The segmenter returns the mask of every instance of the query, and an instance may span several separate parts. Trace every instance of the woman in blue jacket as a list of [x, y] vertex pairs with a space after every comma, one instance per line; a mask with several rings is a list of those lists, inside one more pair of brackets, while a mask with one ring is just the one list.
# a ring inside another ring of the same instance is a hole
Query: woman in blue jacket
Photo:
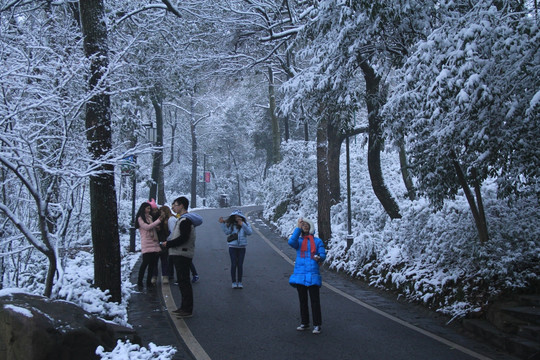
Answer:
[[233, 235], [236, 239], [232, 240], [228, 240], [229, 251], [231, 262], [231, 267], [232, 289], [242, 289], [243, 264], [245, 256], [247, 243], [247, 236], [252, 234], [252, 228], [247, 222], [245, 217], [240, 210], [235, 210], [230, 215], [226, 221], [221, 216], [219, 219], [222, 229], [227, 236]]
[[310, 299], [314, 327], [313, 333], [318, 335], [321, 331], [322, 320], [319, 291], [322, 284], [322, 280], [319, 269], [320, 264], [325, 260], [326, 254], [323, 241], [314, 236], [315, 229], [312, 221], [301, 218], [298, 221], [298, 225], [289, 239], [287, 243], [297, 251], [294, 270], [289, 279], [289, 283], [297, 289], [300, 303], [301, 323], [297, 328], [298, 331], [303, 331], [310, 328], [308, 301], [308, 294]]

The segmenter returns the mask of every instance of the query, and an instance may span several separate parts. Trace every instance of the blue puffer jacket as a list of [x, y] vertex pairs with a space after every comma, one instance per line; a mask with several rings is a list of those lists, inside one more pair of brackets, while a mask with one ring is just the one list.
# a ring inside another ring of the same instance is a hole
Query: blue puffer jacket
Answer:
[[242, 226], [239, 230], [236, 225], [228, 227], [226, 223], [221, 223], [222, 230], [227, 236], [233, 233], [238, 233], [238, 239], [234, 241], [228, 243], [229, 247], [247, 247], [247, 236], [251, 235], [253, 231], [251, 226], [247, 222], [245, 216], [238, 210], [236, 210], [231, 213], [231, 216], [238, 215], [242, 217], [244, 221]]
[[[320, 256], [319, 262], [310, 257], [312, 256], [302, 257], [301, 254], [301, 246], [304, 239], [301, 235], [301, 228], [296, 228], [287, 243], [297, 251], [297, 253], [293, 275], [288, 279], [291, 286], [300, 285], [311, 286], [315, 285], [320, 287], [322, 284], [322, 278], [319, 269], [319, 263], [326, 259], [326, 254], [323, 241], [315, 236], [314, 241], [316, 249], [315, 254]], [[307, 252], [309, 255], [311, 251], [311, 243], [308, 241]]]

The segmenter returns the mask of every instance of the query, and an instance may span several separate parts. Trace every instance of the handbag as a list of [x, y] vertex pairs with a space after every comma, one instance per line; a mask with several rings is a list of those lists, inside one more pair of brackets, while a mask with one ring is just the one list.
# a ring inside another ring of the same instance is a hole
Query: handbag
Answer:
[[238, 233], [234, 233], [230, 234], [227, 238], [227, 242], [231, 242], [237, 240], [238, 238]]

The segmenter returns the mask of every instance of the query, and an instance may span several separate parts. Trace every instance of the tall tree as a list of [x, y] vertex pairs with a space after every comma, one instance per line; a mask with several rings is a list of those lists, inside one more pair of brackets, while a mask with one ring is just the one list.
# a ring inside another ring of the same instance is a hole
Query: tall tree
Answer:
[[95, 285], [103, 290], [109, 290], [111, 295], [110, 301], [121, 302], [121, 285], [120, 252], [116, 195], [114, 176], [114, 165], [102, 161], [106, 158], [112, 147], [112, 137], [109, 90], [106, 85], [107, 81], [105, 73], [108, 69], [108, 38], [103, 1], [97, 0], [81, 0], [79, 4], [84, 48], [85, 53], [90, 63], [88, 86], [91, 95], [86, 105], [85, 113], [88, 145], [90, 153], [97, 164], [96, 174], [90, 177], [90, 195], [92, 230], [92, 238], [94, 253], [94, 277]]
[[[302, 59], [309, 59], [309, 64], [290, 81], [284, 85], [289, 96], [287, 108], [291, 108], [291, 104], [300, 103], [308, 96], [319, 96], [316, 101], [322, 101], [329, 95], [319, 93], [322, 88], [336, 93], [330, 100], [342, 108], [363, 105], [367, 106], [369, 123], [368, 164], [374, 192], [388, 214], [392, 219], [401, 217], [398, 205], [385, 184], [380, 162], [380, 153], [383, 147], [382, 119], [379, 113], [381, 107], [385, 100], [385, 84], [380, 82], [384, 71], [388, 71], [389, 66], [379, 66], [379, 61], [384, 65], [385, 56], [374, 57], [374, 53], [379, 49], [384, 50], [396, 43], [382, 38], [378, 35], [391, 28], [386, 21], [382, 30], [376, 31], [380, 23], [372, 14], [389, 6], [382, 4], [373, 7], [369, 1], [343, 2], [332, 0], [321, 1], [312, 12], [313, 19], [305, 25], [297, 37], [296, 45], [300, 48], [299, 54]], [[330, 124], [336, 128], [330, 129], [335, 134], [328, 138], [336, 144], [329, 148], [329, 155], [335, 157], [336, 150], [340, 151], [340, 133], [346, 132], [345, 124], [335, 120]], [[373, 45], [380, 43], [380, 47]], [[360, 103], [355, 103], [360, 99]]]
[[153, 198], [156, 199], [158, 204], [166, 204], [166, 199], [164, 185], [164, 175], [163, 144], [163, 127], [164, 123], [162, 98], [160, 90], [155, 89], [150, 96], [156, 119], [156, 141], [154, 145], [157, 149], [154, 151], [152, 165], [152, 183], [150, 187], [149, 199]]
[[198, 143], [197, 139], [196, 130], [197, 121], [195, 117], [195, 102], [194, 95], [195, 89], [190, 93], [189, 100], [189, 121], [190, 125], [191, 145], [191, 155], [192, 159], [191, 164], [191, 198], [190, 203], [192, 207], [197, 207], [197, 193], [198, 171]]
[[380, 114], [380, 108], [382, 103], [384, 103], [383, 95], [384, 91], [381, 90], [380, 77], [375, 71], [368, 61], [361, 60], [360, 63], [366, 82], [366, 102], [368, 113], [369, 130], [368, 151], [368, 167], [371, 181], [374, 192], [387, 213], [392, 219], [401, 218], [399, 210], [399, 206], [390, 193], [384, 181], [382, 172], [380, 155], [383, 147], [382, 120]]
[[454, 198], [460, 188], [466, 194], [481, 242], [489, 240], [483, 206], [481, 184], [489, 177], [497, 179], [499, 197], [538, 195], [537, 183], [539, 177], [537, 159], [540, 155], [540, 146], [537, 134], [540, 105], [540, 58], [538, 25], [519, 2], [507, 1], [496, 2], [480, 1], [473, 4], [463, 2], [460, 7], [450, 6], [441, 8], [439, 25], [427, 38], [415, 47], [403, 69], [396, 74], [397, 84], [387, 108], [393, 119], [392, 128], [399, 137], [404, 133], [409, 138], [412, 168], [417, 178], [420, 192], [426, 194], [437, 208], [441, 207], [445, 199]]
[[275, 90], [274, 75], [273, 70], [270, 66], [268, 69], [269, 97], [269, 113], [271, 121], [272, 137], [272, 163], [274, 164], [280, 161], [280, 150], [281, 136], [280, 132], [279, 121], [276, 112], [277, 112], [276, 105]]
[[328, 120], [324, 115], [319, 122], [317, 128], [317, 190], [318, 200], [317, 205], [318, 215], [317, 219], [318, 225], [318, 236], [326, 242], [331, 238], [331, 231], [330, 210], [332, 203], [329, 174], [328, 162]]

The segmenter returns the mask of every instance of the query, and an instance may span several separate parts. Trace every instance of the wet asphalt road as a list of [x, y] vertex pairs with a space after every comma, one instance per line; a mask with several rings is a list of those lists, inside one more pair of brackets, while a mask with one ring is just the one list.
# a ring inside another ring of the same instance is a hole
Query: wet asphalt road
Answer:
[[[396, 300], [394, 295], [369, 288], [362, 283], [328, 270], [323, 270], [324, 285], [321, 289], [321, 301], [323, 320], [322, 333], [318, 335], [307, 332], [299, 332], [295, 329], [300, 323], [297, 293], [287, 282], [293, 268], [291, 264], [296, 252], [287, 245], [286, 239], [277, 235], [258, 216], [259, 207], [243, 208], [256, 232], [249, 237], [244, 268], [244, 290], [231, 289], [230, 264], [226, 240], [216, 219], [230, 215], [231, 209], [212, 209], [196, 211], [204, 217], [204, 224], [197, 228], [197, 242], [194, 262], [202, 280], [193, 285], [195, 305], [193, 317], [181, 321], [182, 327], [186, 325], [204, 355], [196, 354], [196, 358], [217, 360], [224, 359], [361, 359], [365, 360], [402, 359], [495, 359], [512, 359], [488, 346], [461, 334], [459, 326], [445, 324], [448, 319], [423, 308]], [[188, 348], [193, 345], [193, 339], [188, 339], [188, 345], [178, 344], [179, 352], [176, 358], [194, 358]], [[159, 329], [148, 335], [172, 331], [174, 323], [161, 320]], [[173, 285], [169, 288], [176, 305], [180, 305], [180, 296], [177, 286]], [[155, 312], [166, 318], [167, 314], [162, 301]], [[170, 344], [176, 344], [179, 337], [168, 335]], [[163, 334], [160, 339], [167, 340]]]

